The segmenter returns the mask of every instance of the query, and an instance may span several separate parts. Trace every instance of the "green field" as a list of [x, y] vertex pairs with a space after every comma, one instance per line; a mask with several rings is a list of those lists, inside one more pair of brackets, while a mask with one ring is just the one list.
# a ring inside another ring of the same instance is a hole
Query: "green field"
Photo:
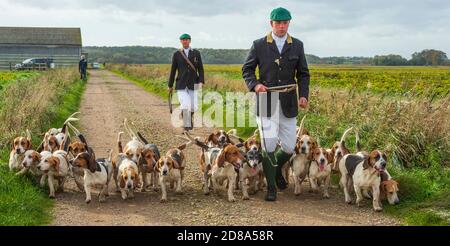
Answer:
[[[299, 118], [308, 115], [305, 124], [312, 135], [320, 139], [321, 146], [330, 147], [335, 140], [339, 139], [345, 129], [351, 126], [359, 130], [363, 148], [369, 150], [377, 148], [386, 152], [389, 157], [388, 170], [400, 184], [400, 194], [401, 204], [397, 206], [385, 205], [386, 211], [402, 219], [405, 224], [418, 225], [450, 225], [450, 140], [450, 67], [374, 67], [352, 66], [311, 66], [310, 104], [307, 110], [300, 112]], [[148, 90], [161, 96], [167, 98], [167, 83], [170, 65], [109, 65], [108, 68], [122, 76], [134, 81]], [[242, 78], [240, 65], [206, 65], [205, 70], [205, 89], [223, 94], [227, 91], [248, 91]], [[253, 127], [238, 128], [238, 133], [245, 137], [253, 132]], [[354, 149], [354, 136], [350, 136], [348, 140], [350, 149]], [[203, 105], [203, 111], [210, 105]]]
[[36, 72], [12, 72], [0, 71], [0, 91], [1, 91], [10, 83], [19, 80], [23, 80], [33, 76], [37, 74]]

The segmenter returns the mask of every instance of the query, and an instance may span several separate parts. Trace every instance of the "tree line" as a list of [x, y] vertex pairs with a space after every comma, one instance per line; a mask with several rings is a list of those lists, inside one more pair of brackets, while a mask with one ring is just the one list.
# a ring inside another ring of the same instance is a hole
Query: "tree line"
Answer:
[[[171, 63], [172, 54], [178, 49], [174, 48], [164, 47], [140, 46], [107, 47], [89, 46], [83, 48], [83, 52], [88, 53], [88, 58], [90, 62], [128, 64], [167, 64]], [[445, 52], [439, 50], [427, 49], [422, 51], [413, 53], [409, 60], [399, 55], [392, 54], [386, 55], [377, 55], [373, 57], [320, 57], [313, 55], [307, 54], [306, 58], [309, 64], [329, 64], [338, 65], [343, 64], [356, 65], [395, 66], [406, 66], [410, 65], [419, 66], [438, 66], [436, 65], [446, 66], [450, 65], [450, 61]], [[248, 53], [248, 49], [213, 49], [199, 48], [202, 55], [203, 63], [208, 64], [242, 64]]]

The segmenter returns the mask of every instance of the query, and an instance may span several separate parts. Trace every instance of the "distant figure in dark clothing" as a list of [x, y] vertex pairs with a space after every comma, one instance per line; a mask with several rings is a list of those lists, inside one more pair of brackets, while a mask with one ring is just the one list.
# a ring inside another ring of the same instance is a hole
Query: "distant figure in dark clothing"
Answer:
[[81, 75], [81, 79], [84, 80], [88, 79], [87, 78], [87, 61], [84, 55], [83, 56], [82, 54], [81, 59], [79, 62], [79, 71]]

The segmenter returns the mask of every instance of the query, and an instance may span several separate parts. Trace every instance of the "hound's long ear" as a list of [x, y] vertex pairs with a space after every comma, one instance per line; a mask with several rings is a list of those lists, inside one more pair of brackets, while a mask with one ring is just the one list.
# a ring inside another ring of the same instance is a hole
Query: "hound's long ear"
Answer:
[[331, 154], [326, 151], [326, 156], [329, 164], [332, 164], [334, 161], [334, 155]]
[[149, 143], [142, 134], [138, 131], [137, 134], [140, 140], [145, 144], [149, 144]]
[[226, 138], [228, 143], [234, 144], [234, 143], [230, 138], [228, 134], [225, 134]]
[[239, 148], [240, 148], [244, 146], [244, 143], [241, 142], [234, 145]]
[[146, 162], [145, 164], [145, 159], [142, 154], [143, 153], [139, 154], [138, 159], [138, 164], [137, 162], [138, 166], [140, 165], [145, 166]]
[[125, 181], [122, 175], [120, 175], [120, 182], [119, 186], [122, 188], [125, 188]]
[[226, 154], [224, 150], [223, 149], [217, 158], [217, 163], [218, 167], [223, 167], [225, 162]]
[[211, 133], [206, 140], [205, 143], [207, 143], [211, 141], [212, 141], [216, 144], [213, 140], [214, 140], [214, 133]]
[[370, 167], [370, 163], [369, 165], [370, 159], [372, 157], [365, 157], [364, 160], [363, 164], [363, 168], [364, 170]]
[[97, 169], [97, 164], [95, 160], [95, 156], [91, 153], [90, 154], [88, 150], [89, 155], [88, 153], [88, 168], [93, 174]]
[[246, 151], [248, 151], [249, 150], [248, 141], [249, 140], [243, 142], [243, 146], [244, 146]]
[[175, 170], [176, 169], [179, 169], [180, 168], [180, 164], [174, 159], [170, 157], [169, 157], [172, 161], [174, 165]]
[[160, 172], [159, 167], [161, 160], [160, 158], [156, 163], [155, 167], [154, 165], [154, 169], [158, 174]]

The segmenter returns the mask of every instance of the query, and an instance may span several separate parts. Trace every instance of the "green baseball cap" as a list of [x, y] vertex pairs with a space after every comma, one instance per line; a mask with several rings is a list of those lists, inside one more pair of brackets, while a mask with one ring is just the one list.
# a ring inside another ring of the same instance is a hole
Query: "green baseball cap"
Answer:
[[185, 33], [186, 34], [182, 34], [179, 38], [180, 40], [187, 39], [191, 39], [191, 36], [190, 35]]
[[287, 9], [280, 7], [279, 8], [273, 9], [270, 15], [270, 19], [273, 21], [284, 21], [291, 20], [291, 18], [292, 18], [290, 13]]

